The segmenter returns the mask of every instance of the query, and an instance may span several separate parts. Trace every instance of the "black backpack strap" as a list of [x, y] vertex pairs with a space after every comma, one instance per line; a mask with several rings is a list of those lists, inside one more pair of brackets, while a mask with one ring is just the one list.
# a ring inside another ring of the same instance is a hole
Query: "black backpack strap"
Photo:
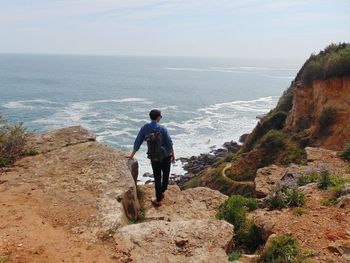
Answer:
[[146, 132], [146, 136], [151, 133], [161, 132], [162, 128], [161, 126], [160, 126], [155, 129], [151, 128], [149, 124], [146, 124], [145, 126]]

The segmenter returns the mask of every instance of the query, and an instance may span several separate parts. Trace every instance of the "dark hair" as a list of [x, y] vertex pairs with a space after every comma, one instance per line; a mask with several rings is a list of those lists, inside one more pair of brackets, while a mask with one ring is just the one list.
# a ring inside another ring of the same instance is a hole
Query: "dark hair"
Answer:
[[158, 117], [161, 117], [161, 111], [157, 109], [152, 109], [149, 114], [151, 120], [157, 120]]

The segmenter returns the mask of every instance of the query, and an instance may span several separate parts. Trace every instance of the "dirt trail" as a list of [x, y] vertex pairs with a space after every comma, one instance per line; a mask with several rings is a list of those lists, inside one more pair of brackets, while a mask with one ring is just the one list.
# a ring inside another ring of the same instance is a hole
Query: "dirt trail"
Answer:
[[0, 257], [8, 258], [9, 262], [21, 263], [28, 262], [116, 262], [116, 251], [113, 243], [107, 241], [112, 230], [129, 223], [123, 206], [127, 205], [129, 214], [137, 213], [136, 188], [125, 159], [120, 153], [94, 141], [94, 137], [86, 130], [76, 126], [36, 136], [29, 142], [39, 151], [37, 155], [24, 158], [16, 162], [14, 166], [0, 173]]

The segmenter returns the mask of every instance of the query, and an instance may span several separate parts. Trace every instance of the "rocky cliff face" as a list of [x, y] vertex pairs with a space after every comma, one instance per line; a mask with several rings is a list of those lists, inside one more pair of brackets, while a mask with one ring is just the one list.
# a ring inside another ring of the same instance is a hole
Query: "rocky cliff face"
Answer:
[[[341, 150], [345, 143], [350, 143], [350, 124], [349, 120], [350, 116], [350, 76], [338, 77], [325, 80], [316, 80], [307, 85], [298, 83], [293, 90], [293, 106], [288, 115], [285, 126], [285, 130], [293, 133], [297, 133], [303, 131], [307, 131], [310, 135], [311, 142], [314, 146], [323, 147], [336, 150]], [[321, 127], [319, 121], [325, 109], [333, 109], [332, 114], [334, 119], [329, 123], [328, 127]], [[322, 133], [325, 129], [329, 129], [326, 134]]]
[[128, 160], [119, 152], [95, 141], [95, 136], [83, 128], [76, 126], [30, 137], [29, 143], [38, 153], [34, 156], [26, 157], [17, 161], [14, 166], [0, 172], [0, 261], [5, 257], [11, 262], [139, 262], [206, 262], [217, 259], [221, 262], [227, 262], [227, 251], [231, 248], [233, 236], [233, 226], [223, 221], [213, 219], [219, 206], [227, 197], [216, 191], [201, 188], [182, 191], [174, 185], [170, 188], [163, 207], [155, 210], [150, 201], [154, 194], [153, 186], [140, 186], [138, 190], [135, 181], [137, 177], [137, 163]]

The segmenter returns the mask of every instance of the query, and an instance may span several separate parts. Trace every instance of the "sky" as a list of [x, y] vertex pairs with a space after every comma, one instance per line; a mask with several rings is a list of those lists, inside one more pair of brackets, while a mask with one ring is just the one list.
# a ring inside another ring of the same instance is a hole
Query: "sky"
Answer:
[[214, 57], [267, 58], [304, 58], [333, 42], [350, 42], [350, 0], [226, 0], [95, 0], [0, 0], [0, 53], [88, 54], [97, 55], [185, 56]]

